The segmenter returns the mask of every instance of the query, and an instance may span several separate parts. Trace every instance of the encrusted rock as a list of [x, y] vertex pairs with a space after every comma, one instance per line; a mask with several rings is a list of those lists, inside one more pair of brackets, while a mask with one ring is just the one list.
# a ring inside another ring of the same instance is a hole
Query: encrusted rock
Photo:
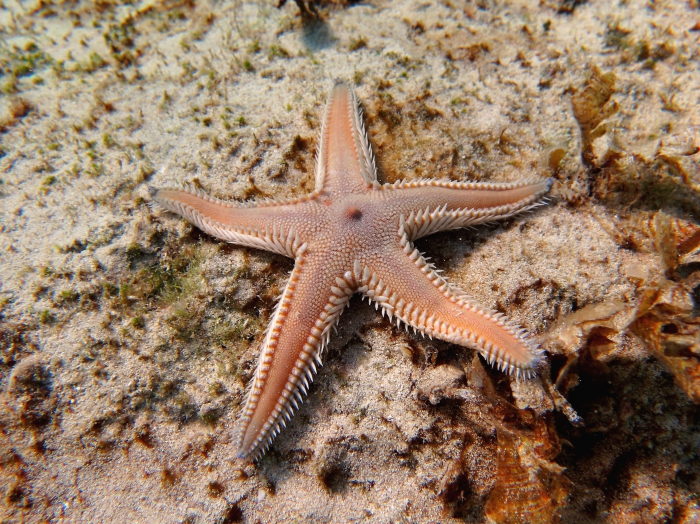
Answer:
[[453, 397], [454, 391], [464, 384], [464, 371], [457, 367], [449, 364], [447, 365], [441, 365], [428, 370], [420, 377], [417, 388], [417, 397], [422, 400], [427, 400], [430, 404], [435, 405], [439, 404], [443, 399]]

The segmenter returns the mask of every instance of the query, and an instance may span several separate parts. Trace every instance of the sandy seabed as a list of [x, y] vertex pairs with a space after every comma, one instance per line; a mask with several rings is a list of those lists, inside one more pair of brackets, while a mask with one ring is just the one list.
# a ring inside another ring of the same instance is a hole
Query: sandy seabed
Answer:
[[[339, 1], [318, 4], [261, 2], [0, 2], [0, 474], [1, 522], [611, 522], [698, 522], [700, 483], [700, 231], [700, 6], [697, 1], [427, 1], [348, 3]], [[444, 233], [417, 242], [433, 262], [480, 303], [507, 314], [540, 338], [548, 363], [537, 378], [523, 384], [488, 367], [472, 350], [406, 333], [356, 298], [343, 317], [304, 405], [258, 463], [238, 461], [231, 436], [264, 332], [293, 262], [280, 256], [224, 244], [150, 205], [152, 188], [192, 184], [220, 198], [238, 201], [299, 196], [313, 190], [314, 153], [325, 100], [336, 78], [356, 87], [383, 182], [428, 177], [498, 182], [554, 177], [548, 206], [495, 226]]]

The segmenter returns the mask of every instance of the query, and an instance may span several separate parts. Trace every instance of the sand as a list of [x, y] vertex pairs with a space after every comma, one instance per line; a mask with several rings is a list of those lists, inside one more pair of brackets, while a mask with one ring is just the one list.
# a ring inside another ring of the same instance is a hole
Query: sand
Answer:
[[[224, 2], [13, 2], [0, 3], [0, 478], [2, 522], [639, 522], [693, 522], [700, 518], [700, 485], [698, 384], [700, 284], [697, 233], [700, 216], [700, 10], [697, 1], [387, 2], [317, 4], [318, 17], [302, 16], [298, 4]], [[302, 195], [313, 190], [314, 152], [323, 105], [336, 78], [356, 87], [383, 181], [429, 177], [486, 181], [555, 178], [548, 206], [496, 225], [435, 235], [417, 244], [447, 276], [481, 303], [511, 316], [540, 338], [548, 360], [538, 378], [524, 384], [489, 368], [471, 349], [425, 339], [395, 327], [357, 297], [343, 316], [305, 403], [260, 462], [237, 460], [231, 437], [263, 333], [293, 263], [284, 257], [220, 243], [175, 216], [151, 208], [151, 189], [191, 183], [218, 197], [239, 201]]]

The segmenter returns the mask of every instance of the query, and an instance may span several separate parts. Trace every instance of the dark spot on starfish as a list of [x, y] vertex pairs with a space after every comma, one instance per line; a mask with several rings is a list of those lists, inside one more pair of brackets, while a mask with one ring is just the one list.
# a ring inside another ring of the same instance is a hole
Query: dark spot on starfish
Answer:
[[362, 217], [362, 211], [359, 209], [355, 207], [350, 207], [347, 211], [347, 216], [352, 220], [359, 221]]

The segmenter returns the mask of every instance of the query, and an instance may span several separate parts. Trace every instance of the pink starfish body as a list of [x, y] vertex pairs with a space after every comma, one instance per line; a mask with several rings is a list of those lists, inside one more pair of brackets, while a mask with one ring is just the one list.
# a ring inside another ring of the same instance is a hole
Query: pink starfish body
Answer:
[[155, 201], [168, 210], [178, 213], [206, 232], [228, 242], [268, 250], [294, 258], [295, 265], [267, 331], [239, 423], [237, 441], [240, 457], [258, 457], [264, 452], [303, 399], [332, 329], [353, 293], [361, 293], [398, 323], [402, 323], [430, 336], [476, 349], [491, 363], [520, 377], [531, 377], [540, 359], [540, 351], [527, 332], [501, 314], [481, 307], [436, 272], [414, 247], [412, 241], [433, 233], [506, 218], [538, 206], [552, 184], [550, 180], [531, 183], [475, 183], [428, 179], [378, 184], [373, 156], [354, 92], [340, 83], [333, 89], [321, 129], [314, 193], [300, 198], [256, 203], [233, 203], [211, 198], [197, 191], [162, 189], [155, 196]]

